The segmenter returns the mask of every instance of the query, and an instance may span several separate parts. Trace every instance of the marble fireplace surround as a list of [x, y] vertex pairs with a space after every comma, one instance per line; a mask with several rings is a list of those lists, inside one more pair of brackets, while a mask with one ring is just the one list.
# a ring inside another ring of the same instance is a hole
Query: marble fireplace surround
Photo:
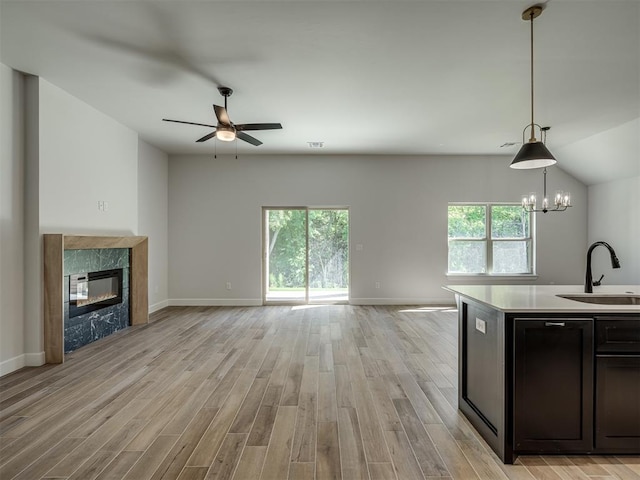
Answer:
[[43, 234], [44, 253], [44, 346], [46, 363], [64, 363], [64, 301], [63, 268], [64, 250], [98, 249], [113, 248], [130, 248], [130, 325], [140, 325], [148, 323], [148, 236], [88, 236], [57, 234]]

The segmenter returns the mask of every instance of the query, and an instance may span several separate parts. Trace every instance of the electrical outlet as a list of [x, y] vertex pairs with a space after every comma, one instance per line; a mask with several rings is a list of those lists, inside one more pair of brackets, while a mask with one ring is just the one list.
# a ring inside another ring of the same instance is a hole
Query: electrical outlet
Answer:
[[380, 289], [381, 284], [379, 283], [381, 282], [377, 281], [375, 283], [375, 287], [376, 289]]
[[226, 288], [227, 290], [231, 290], [232, 288], [232, 283], [230, 282], [226, 282]]

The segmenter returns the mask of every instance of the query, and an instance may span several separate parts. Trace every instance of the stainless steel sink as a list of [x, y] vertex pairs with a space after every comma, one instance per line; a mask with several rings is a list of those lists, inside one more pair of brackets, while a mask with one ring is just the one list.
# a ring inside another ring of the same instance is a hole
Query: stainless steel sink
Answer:
[[580, 302], [587, 303], [609, 305], [640, 305], [640, 295], [600, 295], [586, 294], [582, 295], [578, 294], [568, 294], [564, 295], [556, 295], [559, 297]]

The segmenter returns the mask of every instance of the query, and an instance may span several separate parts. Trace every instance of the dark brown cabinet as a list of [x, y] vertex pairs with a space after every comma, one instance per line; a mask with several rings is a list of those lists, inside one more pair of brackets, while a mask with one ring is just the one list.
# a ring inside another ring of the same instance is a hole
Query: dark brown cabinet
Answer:
[[618, 356], [609, 355], [597, 357], [596, 423], [596, 435], [595, 444], [597, 449], [619, 450], [623, 453], [628, 449], [630, 454], [640, 450], [640, 356]]
[[465, 329], [466, 353], [464, 360], [465, 366], [465, 380], [462, 385], [462, 393], [467, 402], [477, 411], [482, 412], [489, 428], [495, 432], [500, 421], [500, 405], [499, 398], [501, 390], [501, 376], [499, 356], [499, 344], [496, 312], [470, 305]]
[[640, 454], [640, 315], [631, 312], [555, 311], [536, 312], [531, 309], [513, 312], [492, 308], [489, 303], [457, 295], [459, 323], [459, 379], [458, 404], [461, 411], [503, 462], [512, 463], [521, 454], [596, 454], [601, 455]]
[[640, 451], [640, 319], [635, 318], [596, 317], [596, 381], [595, 448], [622, 453], [635, 453]]
[[514, 418], [513, 430], [515, 450], [522, 453], [587, 452], [593, 448], [593, 386], [594, 366], [593, 319], [519, 319], [514, 320], [514, 396], [513, 400]]

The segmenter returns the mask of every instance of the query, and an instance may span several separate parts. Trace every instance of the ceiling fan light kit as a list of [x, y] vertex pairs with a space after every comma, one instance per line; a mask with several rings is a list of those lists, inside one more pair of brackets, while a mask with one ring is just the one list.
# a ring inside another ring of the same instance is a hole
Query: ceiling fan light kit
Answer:
[[236, 132], [233, 127], [220, 125], [216, 129], [216, 133], [215, 137], [220, 140], [228, 142], [236, 139]]
[[[510, 167], [516, 169], [535, 169], [550, 166], [555, 164], [556, 160], [546, 147], [543, 142], [537, 140], [535, 133], [535, 127], [541, 128], [534, 121], [534, 74], [533, 51], [533, 20], [541, 14], [544, 8], [544, 5], [535, 5], [526, 9], [522, 14], [522, 19], [530, 22], [530, 37], [531, 41], [530, 46], [531, 98], [531, 120], [530, 124], [526, 126], [523, 132], [523, 144], [520, 150], [511, 163]], [[524, 138], [524, 132], [530, 128], [530, 139], [525, 143]]]
[[214, 137], [222, 141], [230, 142], [236, 139], [242, 140], [255, 146], [260, 146], [262, 142], [244, 131], [282, 129], [282, 125], [278, 123], [235, 124], [231, 122], [227, 110], [227, 99], [234, 91], [228, 87], [218, 87], [219, 93], [225, 98], [224, 107], [213, 104], [213, 108], [217, 119], [217, 125], [211, 125], [185, 121], [168, 119], [163, 119], [163, 121], [214, 128], [214, 131], [196, 140], [199, 143], [206, 141]]

